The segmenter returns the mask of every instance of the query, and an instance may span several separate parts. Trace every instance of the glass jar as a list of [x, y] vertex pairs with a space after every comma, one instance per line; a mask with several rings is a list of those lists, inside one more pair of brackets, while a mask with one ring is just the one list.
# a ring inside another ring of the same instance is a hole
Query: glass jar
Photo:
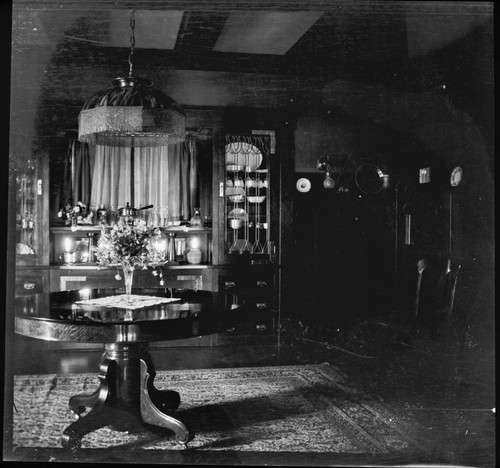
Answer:
[[193, 237], [190, 242], [190, 246], [187, 252], [186, 256], [186, 260], [191, 264], [197, 264], [201, 263], [202, 257], [202, 253], [200, 249], [199, 250], [200, 245], [200, 241], [197, 237]]

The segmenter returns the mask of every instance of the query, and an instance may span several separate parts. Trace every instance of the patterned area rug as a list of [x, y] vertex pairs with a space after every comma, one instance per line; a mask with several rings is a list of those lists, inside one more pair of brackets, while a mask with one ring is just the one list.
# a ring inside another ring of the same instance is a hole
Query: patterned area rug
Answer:
[[[395, 413], [376, 397], [358, 392], [350, 387], [345, 376], [328, 364], [248, 368], [158, 371], [154, 381], [157, 388], [176, 390], [181, 394], [181, 405], [174, 415], [196, 434], [188, 446], [199, 450], [291, 452], [321, 452], [387, 454], [420, 448], [418, 429], [407, 417]], [[59, 440], [63, 430], [75, 419], [68, 407], [68, 398], [78, 393], [92, 393], [99, 384], [96, 374], [53, 375], [17, 375], [14, 384], [13, 447], [60, 447]], [[139, 449], [184, 450], [175, 440], [172, 433], [166, 430], [147, 431], [137, 434], [123, 433], [105, 427], [84, 436], [81, 448], [119, 447]]]

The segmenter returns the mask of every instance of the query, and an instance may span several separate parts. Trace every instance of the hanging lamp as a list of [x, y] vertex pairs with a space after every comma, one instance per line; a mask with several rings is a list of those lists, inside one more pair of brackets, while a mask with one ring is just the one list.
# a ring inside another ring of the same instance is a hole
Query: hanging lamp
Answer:
[[135, 22], [134, 11], [132, 11], [130, 21], [130, 36], [129, 75], [112, 80], [113, 87], [97, 92], [85, 102], [79, 115], [79, 141], [91, 144], [127, 147], [161, 146], [178, 143], [185, 140], [185, 114], [181, 106], [170, 97], [153, 87], [150, 80], [133, 77], [133, 57], [135, 42]]

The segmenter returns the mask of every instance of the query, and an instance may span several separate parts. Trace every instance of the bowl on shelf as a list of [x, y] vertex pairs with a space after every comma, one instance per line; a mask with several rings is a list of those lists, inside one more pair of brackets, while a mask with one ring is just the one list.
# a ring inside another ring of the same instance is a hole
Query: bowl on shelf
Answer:
[[245, 192], [244, 188], [240, 187], [227, 187], [225, 192], [227, 196], [244, 195], [245, 193]]
[[245, 196], [241, 194], [238, 194], [234, 195], [229, 195], [228, 197], [231, 202], [235, 203], [239, 203], [243, 201], [245, 197]]
[[180, 226], [181, 222], [180, 220], [176, 220], [174, 221], [168, 221], [167, 224], [168, 227], [175, 226], [175, 227]]
[[246, 212], [246, 211], [241, 208], [235, 208], [228, 213], [228, 217], [229, 219], [233, 218], [237, 218], [241, 219], [244, 224], [248, 221], [248, 216]]
[[242, 219], [240, 218], [229, 218], [229, 227], [232, 229], [239, 229], [242, 225]]
[[248, 197], [248, 201], [251, 203], [262, 203], [266, 198], [265, 194], [264, 196], [250, 196]]

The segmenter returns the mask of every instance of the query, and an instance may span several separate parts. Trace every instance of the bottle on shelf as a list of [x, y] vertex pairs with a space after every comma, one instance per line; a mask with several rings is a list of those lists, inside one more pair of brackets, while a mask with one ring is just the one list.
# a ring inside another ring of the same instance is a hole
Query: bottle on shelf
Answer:
[[103, 205], [99, 205], [99, 207], [97, 211], [98, 223], [103, 226], [107, 225], [107, 212]]
[[170, 263], [174, 263], [176, 262], [176, 258], [175, 239], [176, 235], [173, 231], [168, 233], [167, 252], [167, 262]]

